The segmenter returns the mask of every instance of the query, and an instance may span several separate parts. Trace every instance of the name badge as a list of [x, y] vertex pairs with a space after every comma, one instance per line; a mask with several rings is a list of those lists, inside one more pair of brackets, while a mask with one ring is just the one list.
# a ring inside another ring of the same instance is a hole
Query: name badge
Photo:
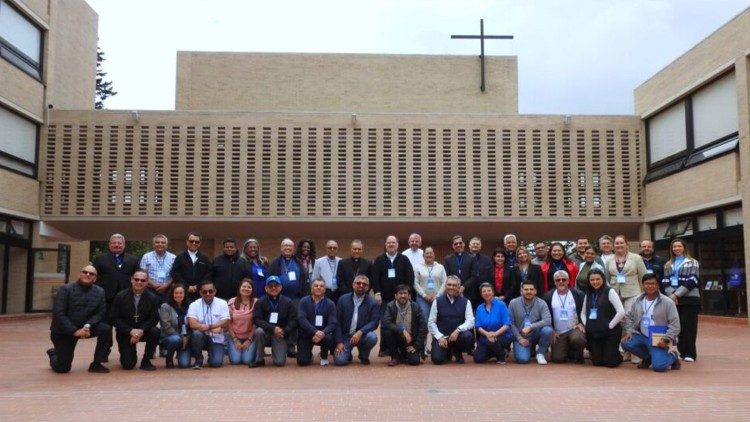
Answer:
[[679, 282], [678, 282], [677, 278], [671, 278], [671, 287], [677, 287], [679, 286]]
[[164, 282], [166, 278], [166, 272], [164, 271], [157, 271], [156, 276], [156, 280], [160, 283]]
[[650, 322], [650, 318], [644, 316], [641, 321], [641, 328], [642, 332], [648, 333], [649, 331]]
[[321, 315], [316, 315], [315, 318], [315, 326], [318, 327], [322, 327], [323, 325], [323, 316]]
[[258, 268], [257, 271], [257, 275], [261, 277], [265, 276], [264, 275], [264, 272], [262, 268]]
[[278, 323], [278, 312], [271, 312], [269, 319], [269, 323], [274, 324]]
[[293, 271], [289, 271], [288, 273], [288, 277], [289, 281], [296, 281], [297, 279], [296, 273]]
[[395, 278], [396, 276], [396, 272], [395, 268], [389, 268], [388, 271], [388, 278]]
[[427, 283], [427, 288], [430, 290], [435, 290], [435, 284], [433, 279], [432, 278], [428, 278]]
[[625, 275], [621, 274], [618, 274], [617, 277], [617, 283], [620, 284], [625, 284], [626, 282], [626, 280]]
[[531, 326], [531, 322], [529, 318], [524, 318], [523, 326], [524, 328], [529, 327]]
[[331, 289], [333, 290], [337, 289], [337, 279], [334, 275], [331, 279]]
[[592, 320], [596, 320], [598, 315], [597, 308], [592, 308], [591, 310], [590, 308], [589, 319]]
[[570, 318], [568, 316], [568, 312], [566, 309], [562, 309], [560, 312], [560, 320], [562, 321], [566, 321]]

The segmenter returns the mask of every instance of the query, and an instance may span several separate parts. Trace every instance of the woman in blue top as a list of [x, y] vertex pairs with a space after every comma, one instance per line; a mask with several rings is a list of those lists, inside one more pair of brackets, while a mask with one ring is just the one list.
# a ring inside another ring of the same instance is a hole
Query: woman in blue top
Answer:
[[494, 357], [498, 364], [506, 364], [506, 349], [510, 347], [513, 339], [512, 333], [510, 328], [511, 324], [510, 314], [504, 302], [495, 296], [493, 287], [490, 283], [484, 282], [480, 287], [480, 294], [484, 302], [479, 305], [476, 312], [475, 322], [475, 326], [478, 336], [477, 346], [474, 352], [474, 359], [475, 363], [483, 363]]
[[693, 362], [697, 357], [696, 343], [698, 316], [701, 307], [699, 281], [699, 262], [691, 257], [684, 240], [678, 238], [673, 240], [670, 245], [670, 260], [665, 264], [663, 284], [665, 294], [671, 298], [677, 306], [681, 328], [678, 338], [678, 350], [682, 359], [686, 362]]

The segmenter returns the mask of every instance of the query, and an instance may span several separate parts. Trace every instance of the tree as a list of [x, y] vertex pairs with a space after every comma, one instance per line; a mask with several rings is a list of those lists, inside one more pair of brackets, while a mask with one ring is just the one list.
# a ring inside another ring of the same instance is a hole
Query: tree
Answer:
[[105, 81], [104, 77], [108, 74], [102, 70], [102, 62], [106, 60], [104, 57], [104, 53], [98, 46], [97, 49], [96, 81], [95, 109], [104, 109], [104, 102], [108, 97], [116, 95], [118, 93], [113, 90], [113, 83], [110, 81]]

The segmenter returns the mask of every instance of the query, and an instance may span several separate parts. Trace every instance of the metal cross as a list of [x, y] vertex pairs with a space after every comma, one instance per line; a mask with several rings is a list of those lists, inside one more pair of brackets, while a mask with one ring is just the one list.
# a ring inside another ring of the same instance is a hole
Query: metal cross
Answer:
[[480, 39], [481, 51], [480, 57], [481, 69], [481, 83], [480, 88], [483, 93], [485, 90], [485, 65], [484, 42], [485, 39], [511, 39], [515, 38], [511, 35], [484, 35], [483, 24], [483, 19], [480, 19], [480, 35], [451, 35], [451, 39]]

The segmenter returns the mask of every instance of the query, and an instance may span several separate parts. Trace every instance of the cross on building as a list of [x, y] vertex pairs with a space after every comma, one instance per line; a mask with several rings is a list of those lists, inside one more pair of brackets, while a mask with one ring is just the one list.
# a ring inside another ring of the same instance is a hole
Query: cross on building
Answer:
[[480, 67], [481, 83], [480, 88], [483, 93], [485, 90], [485, 65], [484, 42], [485, 39], [511, 39], [515, 38], [511, 35], [485, 35], [483, 28], [483, 19], [480, 19], [480, 35], [451, 35], [451, 39], [479, 39], [481, 47], [480, 58]]

